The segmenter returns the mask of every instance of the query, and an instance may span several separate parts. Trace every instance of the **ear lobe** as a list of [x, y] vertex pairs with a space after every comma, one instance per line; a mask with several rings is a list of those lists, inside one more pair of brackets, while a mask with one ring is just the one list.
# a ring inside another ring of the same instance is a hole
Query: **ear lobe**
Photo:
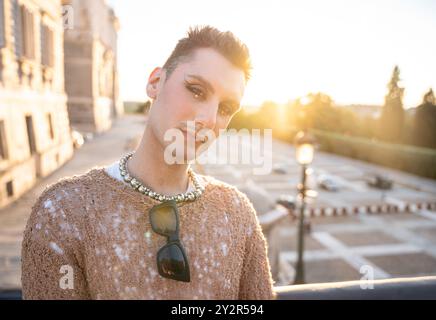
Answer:
[[147, 94], [150, 99], [156, 99], [156, 90], [155, 86], [153, 89], [153, 86], [149, 83], [148, 85], [147, 83], [147, 87], [146, 90]]

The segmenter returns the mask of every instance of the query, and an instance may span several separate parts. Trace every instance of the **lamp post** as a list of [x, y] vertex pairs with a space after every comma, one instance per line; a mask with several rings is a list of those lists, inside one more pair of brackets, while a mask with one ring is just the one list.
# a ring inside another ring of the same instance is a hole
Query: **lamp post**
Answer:
[[303, 255], [304, 249], [304, 215], [305, 209], [306, 187], [307, 168], [312, 162], [314, 154], [314, 146], [315, 140], [312, 135], [305, 131], [301, 131], [295, 136], [296, 157], [297, 161], [302, 167], [302, 180], [298, 187], [301, 200], [298, 234], [298, 254], [294, 284], [305, 284]]

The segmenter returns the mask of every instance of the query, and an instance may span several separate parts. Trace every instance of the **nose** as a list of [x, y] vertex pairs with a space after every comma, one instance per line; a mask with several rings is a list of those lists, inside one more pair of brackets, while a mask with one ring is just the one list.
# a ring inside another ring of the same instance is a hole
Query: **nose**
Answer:
[[204, 106], [204, 107], [199, 109], [198, 114], [197, 112], [196, 122], [200, 123], [203, 128], [207, 128], [212, 130], [215, 128], [218, 106], [217, 104], [209, 104]]

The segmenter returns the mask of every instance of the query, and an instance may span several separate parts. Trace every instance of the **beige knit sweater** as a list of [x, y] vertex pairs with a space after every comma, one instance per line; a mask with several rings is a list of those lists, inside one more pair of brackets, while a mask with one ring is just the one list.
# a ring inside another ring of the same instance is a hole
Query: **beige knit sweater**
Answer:
[[153, 232], [149, 223], [148, 210], [158, 202], [140, 193], [108, 174], [104, 168], [94, 168], [85, 174], [63, 179], [45, 190], [34, 205], [24, 233], [22, 248], [22, 285], [23, 299], [276, 299], [268, 260], [266, 243], [253, 206], [246, 196], [234, 187], [207, 176], [201, 176], [206, 191], [197, 201], [180, 206], [180, 238], [189, 260], [192, 281], [185, 283], [161, 277], [157, 272], [156, 253], [166, 242], [165, 238]]

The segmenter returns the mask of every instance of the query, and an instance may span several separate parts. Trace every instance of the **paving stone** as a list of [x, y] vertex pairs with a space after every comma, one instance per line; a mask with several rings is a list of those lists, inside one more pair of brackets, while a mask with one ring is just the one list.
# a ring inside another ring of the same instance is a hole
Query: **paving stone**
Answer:
[[[297, 234], [291, 236], [281, 237], [277, 240], [280, 242], [281, 251], [296, 251], [297, 249], [297, 244], [298, 240], [297, 238]], [[305, 250], [319, 250], [326, 249], [324, 246], [315, 239], [309, 235], [305, 235], [304, 240], [304, 246]], [[275, 240], [271, 240], [272, 243]]]
[[324, 217], [316, 217], [308, 219], [311, 221], [311, 222], [313, 226], [319, 225], [338, 224], [345, 223], [343, 224], [354, 223], [360, 223], [359, 217], [355, 216], [326, 216]]
[[372, 257], [366, 257], [366, 259], [370, 261], [384, 270], [390, 274], [395, 277], [404, 277], [424, 275], [436, 275], [436, 258], [423, 253], [415, 253], [413, 254], [407, 254], [395, 255]]
[[418, 215], [410, 213], [391, 213], [393, 214], [388, 214], [380, 216], [388, 223], [391, 222], [400, 221], [415, 220], [419, 220], [423, 221], [428, 220], [428, 219]]
[[380, 231], [373, 231], [371, 232], [357, 232], [353, 233], [349, 232], [344, 232], [342, 233], [338, 232], [332, 233], [333, 236], [344, 244], [348, 246], [367, 246], [376, 245], [391, 244], [402, 243], [402, 242]]
[[435, 247], [436, 245], [436, 228], [417, 228], [413, 229], [413, 231], [430, 241], [435, 242]]
[[306, 282], [309, 283], [335, 282], [338, 281], [350, 281], [357, 280], [361, 279], [363, 275], [344, 261], [340, 259], [333, 259], [329, 260], [315, 261], [305, 262], [305, 268]]

